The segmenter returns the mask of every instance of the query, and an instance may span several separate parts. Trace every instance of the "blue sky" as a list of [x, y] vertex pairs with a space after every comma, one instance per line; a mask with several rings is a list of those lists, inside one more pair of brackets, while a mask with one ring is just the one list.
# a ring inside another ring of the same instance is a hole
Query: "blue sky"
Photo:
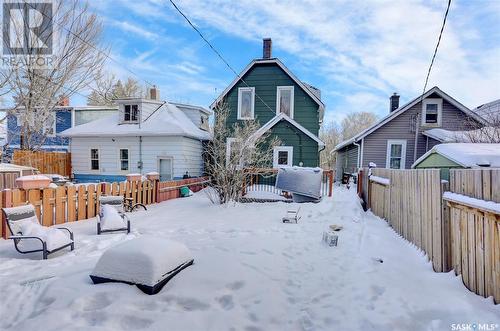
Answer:
[[[420, 94], [423, 87], [425, 76], [438, 35], [447, 1], [386, 1], [382, 0], [372, 1], [218, 1], [178, 0], [177, 4], [184, 11], [239, 73], [252, 59], [262, 56], [262, 37], [273, 38], [273, 55], [279, 58], [302, 80], [320, 88], [327, 109], [325, 121], [340, 121], [347, 113], [355, 111], [372, 111], [380, 117], [388, 113], [388, 97], [394, 92], [399, 92], [403, 103]], [[104, 25], [103, 45], [111, 48], [111, 56], [123, 65], [107, 62], [108, 70], [123, 78], [130, 75], [123, 66], [135, 71], [142, 79], [158, 84], [163, 99], [192, 103], [206, 106], [234, 79], [234, 75], [212, 52], [167, 0], [117, 1], [90, 1], [90, 7], [102, 18]], [[474, 1], [454, 0], [428, 88], [437, 85], [470, 108], [500, 97], [500, 1], [479, 0]], [[82, 97], [73, 96], [72, 104], [86, 103]]]

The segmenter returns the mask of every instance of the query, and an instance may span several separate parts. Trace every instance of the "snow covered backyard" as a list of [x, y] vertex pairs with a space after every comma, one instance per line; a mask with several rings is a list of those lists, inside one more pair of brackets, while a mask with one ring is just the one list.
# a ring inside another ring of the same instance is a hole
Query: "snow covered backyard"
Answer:
[[[500, 305], [469, 292], [453, 273], [439, 274], [434, 272], [423, 254], [396, 234], [384, 221], [362, 210], [353, 191], [337, 188], [332, 198], [326, 198], [318, 204], [301, 204], [302, 218], [298, 224], [282, 224], [281, 219], [288, 210], [299, 205], [282, 203], [238, 204], [224, 207], [212, 205], [202, 191], [189, 198], [173, 200], [150, 206], [148, 211], [129, 214], [132, 222], [132, 231], [130, 235], [120, 233], [97, 236], [95, 220], [81, 221], [67, 224], [75, 233], [75, 251], [55, 254], [45, 261], [40, 260], [40, 253], [21, 255], [15, 252], [11, 241], [0, 240], [0, 329], [35, 330], [43, 326], [43, 330], [141, 330], [451, 330], [453, 324], [474, 323], [500, 324]], [[184, 270], [170, 281], [158, 295], [146, 296], [136, 287], [118, 283], [93, 285], [88, 276], [104, 250], [120, 242], [146, 234], [160, 236], [185, 243], [194, 255], [195, 264]], [[331, 224], [342, 225], [338, 247], [328, 247], [321, 242], [322, 233]]]

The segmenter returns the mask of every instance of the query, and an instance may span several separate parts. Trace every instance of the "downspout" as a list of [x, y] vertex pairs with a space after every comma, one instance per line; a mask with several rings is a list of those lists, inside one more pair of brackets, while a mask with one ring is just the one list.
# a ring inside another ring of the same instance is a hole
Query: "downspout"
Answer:
[[361, 153], [360, 160], [360, 168], [364, 167], [363, 166], [364, 160], [364, 138], [362, 138], [361, 143], [361, 150], [360, 155]]
[[358, 143], [354, 141], [353, 144], [358, 147], [357, 164], [357, 169], [358, 171], [360, 167], [360, 163], [361, 147], [359, 143], [358, 145]]
[[[418, 144], [419, 127], [420, 119], [419, 121], [420, 115], [417, 110], [416, 120], [415, 131], [414, 151], [414, 152], [412, 165], [416, 160]], [[406, 165], [404, 165], [404, 169], [406, 169]]]
[[141, 176], [143, 173], [143, 169], [142, 152], [142, 136], [139, 136], [139, 156], [138, 167], [140, 170]]

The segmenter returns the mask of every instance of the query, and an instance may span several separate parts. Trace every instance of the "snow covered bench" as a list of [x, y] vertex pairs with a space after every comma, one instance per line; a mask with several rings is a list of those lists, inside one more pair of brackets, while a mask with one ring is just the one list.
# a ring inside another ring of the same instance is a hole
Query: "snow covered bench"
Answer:
[[167, 282], [183, 269], [193, 264], [194, 260], [190, 252], [186, 246], [181, 243], [157, 237], [149, 236], [143, 236], [122, 243], [105, 251], [97, 263], [90, 277], [95, 284], [110, 282], [120, 282], [135, 285], [145, 293], [150, 295], [158, 293]]
[[45, 227], [40, 224], [33, 205], [27, 205], [2, 209], [7, 221], [7, 225], [12, 235], [8, 238], [14, 240], [15, 249], [20, 253], [24, 254], [36, 252], [42, 252], [43, 259], [47, 259], [49, 255], [65, 248], [70, 247], [71, 251], [74, 250], [74, 245], [73, 234], [69, 229], [62, 227], [55, 228], [49, 227]]

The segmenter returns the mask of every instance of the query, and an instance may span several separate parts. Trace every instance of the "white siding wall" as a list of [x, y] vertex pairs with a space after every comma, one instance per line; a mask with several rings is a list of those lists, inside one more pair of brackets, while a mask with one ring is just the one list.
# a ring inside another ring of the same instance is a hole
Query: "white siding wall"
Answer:
[[[202, 144], [200, 141], [188, 138], [180, 137], [143, 137], [142, 144], [142, 153], [143, 167], [142, 171], [136, 167], [139, 160], [139, 137], [97, 137], [95, 138], [73, 138], [71, 144], [72, 162], [73, 172], [76, 174], [93, 174], [116, 175], [124, 175], [128, 173], [145, 173], [153, 171], [158, 171], [158, 157], [163, 156], [173, 158], [174, 177], [181, 177], [187, 170], [191, 176], [199, 176], [203, 174]], [[120, 171], [119, 152], [121, 148], [128, 148], [130, 157], [129, 163], [130, 171]], [[100, 170], [96, 171], [90, 170], [90, 148], [99, 148]]]

